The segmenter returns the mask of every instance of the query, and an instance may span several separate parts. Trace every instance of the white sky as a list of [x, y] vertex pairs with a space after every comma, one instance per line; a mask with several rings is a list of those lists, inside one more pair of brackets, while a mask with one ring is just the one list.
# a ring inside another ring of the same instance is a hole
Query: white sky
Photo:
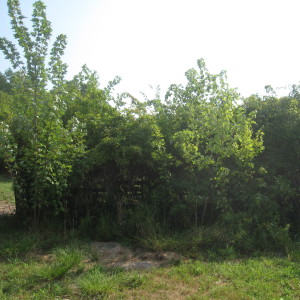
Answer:
[[[84, 63], [99, 73], [102, 87], [116, 75], [122, 76], [122, 82], [118, 90], [126, 90], [137, 96], [139, 90], [149, 93], [148, 85], [161, 85], [163, 91], [172, 83], [184, 83], [184, 74], [187, 69], [195, 67], [197, 59], [203, 57], [210, 72], [214, 73], [226, 69], [231, 87], [237, 87], [243, 96], [248, 96], [252, 93], [263, 93], [265, 85], [270, 84], [275, 87], [298, 83], [300, 79], [300, 21], [299, 14], [300, 0], [129, 0], [45, 0], [48, 17], [52, 23], [55, 35], [65, 33], [69, 37], [65, 60], [69, 66], [69, 76], [73, 76]], [[0, 36], [11, 36], [5, 0], [0, 0]], [[33, 0], [20, 0], [23, 11], [26, 16], [31, 17]], [[0, 70], [3, 71], [8, 65], [3, 62], [4, 56], [0, 54]]]

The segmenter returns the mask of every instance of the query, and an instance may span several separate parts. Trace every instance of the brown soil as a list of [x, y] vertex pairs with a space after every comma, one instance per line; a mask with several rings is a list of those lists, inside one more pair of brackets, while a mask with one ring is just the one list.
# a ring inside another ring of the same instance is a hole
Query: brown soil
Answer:
[[178, 261], [182, 260], [183, 257], [176, 253], [172, 252], [160, 252], [160, 253], [141, 250], [142, 249], [132, 249], [115, 242], [95, 242], [91, 244], [91, 249], [94, 256], [98, 262], [108, 267], [119, 267], [123, 268], [127, 270], [143, 270], [155, 268], [172, 264]]
[[0, 215], [10, 215], [15, 213], [15, 205], [4, 202], [0, 202]]

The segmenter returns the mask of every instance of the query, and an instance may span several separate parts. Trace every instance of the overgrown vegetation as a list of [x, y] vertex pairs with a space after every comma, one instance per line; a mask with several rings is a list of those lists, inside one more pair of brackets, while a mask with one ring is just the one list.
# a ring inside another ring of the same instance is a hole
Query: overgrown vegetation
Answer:
[[[119, 268], [109, 268], [102, 265], [97, 261], [88, 241], [84, 241], [77, 232], [69, 232], [66, 236], [61, 230], [50, 230], [45, 226], [30, 233], [26, 228], [17, 225], [15, 216], [0, 216], [0, 299], [130, 299], [134, 298], [143, 299], [288, 299], [296, 299], [300, 297], [299, 287], [300, 281], [299, 260], [296, 256], [288, 258], [261, 252], [247, 258], [235, 253], [233, 249], [217, 249], [211, 248], [206, 251], [194, 251], [193, 255], [198, 254], [198, 258], [192, 260], [185, 258], [162, 268], [143, 271], [126, 271]], [[173, 246], [170, 242], [165, 241], [165, 245]], [[176, 238], [178, 244], [182, 237]], [[183, 239], [183, 245], [188, 241]]]
[[[0, 150], [1, 172], [7, 172], [12, 176], [17, 221], [35, 231], [43, 224], [58, 224], [66, 236], [73, 229], [83, 236], [99, 240], [128, 239], [153, 250], [171, 249], [196, 256], [200, 253], [250, 254], [259, 251], [276, 251], [292, 257], [297, 256], [300, 227], [299, 213], [300, 179], [300, 106], [299, 85], [292, 86], [287, 96], [279, 98], [271, 87], [267, 87], [265, 96], [253, 95], [245, 100], [241, 98], [238, 91], [229, 87], [224, 70], [218, 74], [210, 74], [203, 59], [198, 60], [197, 68], [186, 71], [187, 85], [171, 85], [163, 99], [158, 95], [153, 99], [137, 99], [128, 94], [113, 96], [113, 88], [120, 80], [117, 76], [106, 88], [100, 88], [97, 74], [84, 65], [82, 71], [69, 81], [64, 78], [68, 67], [61, 61], [67, 41], [65, 35], [59, 35], [50, 48], [51, 26], [46, 17], [46, 7], [42, 1], [36, 1], [33, 8], [31, 32], [25, 25], [18, 0], [7, 0], [14, 36], [18, 46], [5, 38], [0, 38], [0, 48], [13, 67], [0, 76]], [[34, 250], [40, 238], [31, 234], [20, 243], [8, 239], [1, 246], [3, 256], [12, 257]], [[57, 264], [48, 274], [51, 281], [59, 278], [80, 261], [80, 256]], [[95, 275], [110, 283], [114, 281], [96, 269]], [[80, 282], [83, 289], [90, 290], [88, 276]]]

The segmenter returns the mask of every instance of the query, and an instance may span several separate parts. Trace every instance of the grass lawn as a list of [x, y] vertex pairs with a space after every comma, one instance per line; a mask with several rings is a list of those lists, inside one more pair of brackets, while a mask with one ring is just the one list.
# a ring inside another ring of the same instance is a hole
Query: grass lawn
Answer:
[[[66, 237], [58, 231], [46, 227], [30, 233], [16, 223], [13, 216], [1, 215], [0, 220], [0, 299], [125, 299], [300, 299], [300, 263], [284, 257], [265, 255], [245, 258], [231, 257], [227, 259], [217, 260], [214, 255], [209, 259], [194, 260], [184, 259], [166, 267], [145, 271], [127, 271], [116, 268], [106, 268], [98, 263], [90, 247], [90, 242], [79, 238], [77, 234], [71, 231]], [[0, 184], [0, 195], [4, 195], [1, 201], [13, 201], [12, 194], [9, 181], [2, 180]]]
[[4, 203], [13, 204], [14, 204], [14, 194], [12, 188], [12, 183], [10, 179], [6, 177], [0, 176], [0, 202]]

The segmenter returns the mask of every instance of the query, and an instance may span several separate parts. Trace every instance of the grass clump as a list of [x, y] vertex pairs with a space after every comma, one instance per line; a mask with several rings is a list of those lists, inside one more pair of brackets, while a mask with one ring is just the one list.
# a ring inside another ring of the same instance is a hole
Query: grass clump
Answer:
[[83, 292], [84, 294], [92, 296], [97, 295], [103, 296], [106, 295], [114, 289], [114, 283], [111, 277], [106, 275], [101, 267], [96, 267], [86, 273], [78, 280], [78, 284], [80, 288]]
[[54, 250], [54, 261], [50, 263], [50, 264], [41, 271], [40, 276], [45, 279], [50, 280], [56, 280], [60, 279], [69, 271], [73, 268], [78, 267], [80, 264], [82, 260], [82, 252], [78, 249], [71, 249], [73, 248], [67, 249], [63, 249], [59, 248], [59, 249]]
[[145, 276], [142, 275], [135, 272], [124, 272], [119, 270], [112, 272], [106, 272], [102, 266], [97, 266], [87, 272], [80, 277], [77, 282], [81, 290], [85, 295], [90, 296], [95, 296], [104, 297], [112, 293], [126, 289], [134, 289], [139, 287], [143, 284], [145, 280]]

